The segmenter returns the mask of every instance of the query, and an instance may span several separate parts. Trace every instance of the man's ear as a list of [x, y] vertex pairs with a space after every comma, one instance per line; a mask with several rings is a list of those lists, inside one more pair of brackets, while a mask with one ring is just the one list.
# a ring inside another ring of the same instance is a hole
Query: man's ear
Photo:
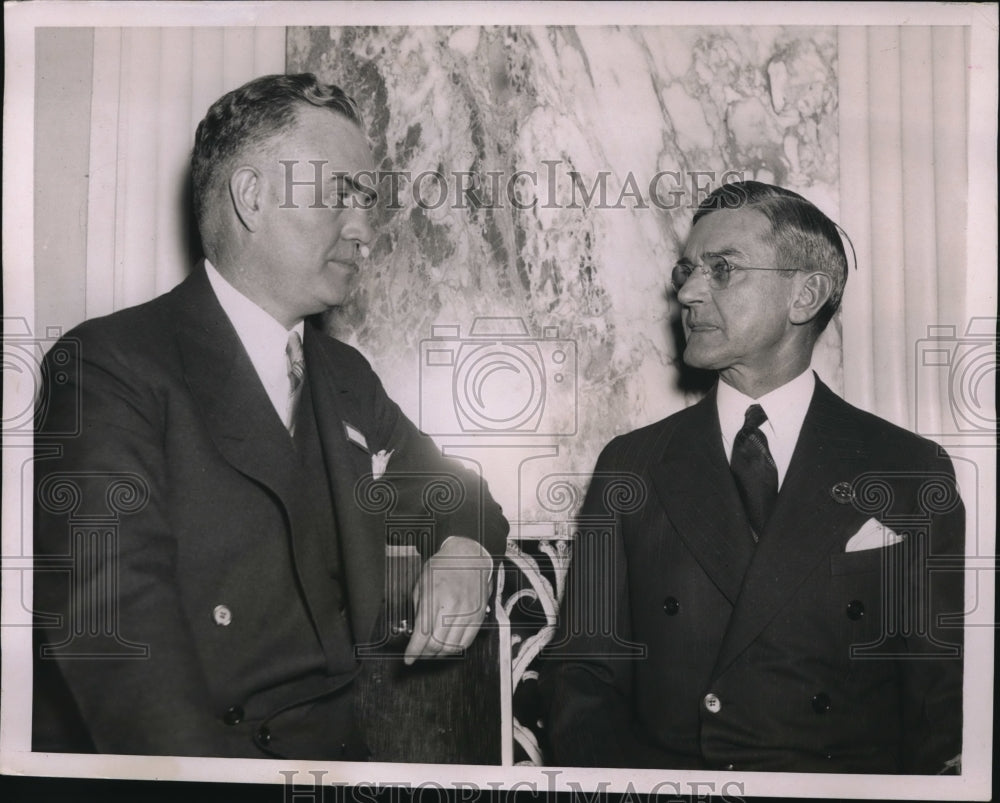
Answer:
[[792, 323], [798, 325], [806, 324], [814, 319], [826, 303], [834, 289], [831, 277], [824, 273], [816, 272], [807, 275], [805, 281], [800, 284], [798, 293], [789, 312], [789, 318]]
[[230, 177], [229, 186], [230, 199], [236, 214], [242, 224], [248, 231], [253, 232], [259, 227], [262, 210], [262, 204], [263, 180], [256, 168], [248, 165], [244, 165], [236, 169]]

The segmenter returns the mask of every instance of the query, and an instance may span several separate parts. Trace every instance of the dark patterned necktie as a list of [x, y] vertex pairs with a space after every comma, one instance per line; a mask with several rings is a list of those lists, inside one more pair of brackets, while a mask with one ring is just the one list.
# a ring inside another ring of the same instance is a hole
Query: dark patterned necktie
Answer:
[[776, 466], [769, 450], [767, 439], [760, 427], [768, 418], [760, 405], [754, 404], [747, 409], [743, 426], [734, 439], [731, 463], [731, 469], [751, 525], [755, 544], [763, 532], [778, 494], [778, 478]]
[[296, 409], [303, 382], [305, 366], [304, 361], [304, 355], [301, 338], [297, 332], [293, 331], [289, 333], [286, 349], [286, 355], [288, 367], [289, 389], [288, 417], [285, 423], [289, 432], [294, 435]]

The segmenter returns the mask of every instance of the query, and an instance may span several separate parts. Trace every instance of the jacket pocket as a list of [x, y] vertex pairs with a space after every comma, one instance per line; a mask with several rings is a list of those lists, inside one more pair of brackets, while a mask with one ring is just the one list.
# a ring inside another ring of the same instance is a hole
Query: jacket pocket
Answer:
[[904, 553], [904, 541], [888, 546], [850, 552], [834, 553], [830, 555], [830, 573], [834, 576], [855, 573], [889, 571], [902, 560]]

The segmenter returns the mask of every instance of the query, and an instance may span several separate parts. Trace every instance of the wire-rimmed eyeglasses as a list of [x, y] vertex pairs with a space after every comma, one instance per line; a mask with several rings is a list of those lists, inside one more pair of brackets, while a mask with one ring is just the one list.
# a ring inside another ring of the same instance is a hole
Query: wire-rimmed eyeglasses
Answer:
[[676, 294], [680, 290], [695, 271], [699, 272], [707, 279], [709, 286], [712, 290], [723, 290], [727, 288], [734, 271], [789, 271], [793, 272], [798, 269], [770, 267], [754, 267], [731, 264], [724, 256], [710, 255], [702, 265], [695, 265], [684, 260], [677, 263], [672, 270], [671, 277], [671, 285]]

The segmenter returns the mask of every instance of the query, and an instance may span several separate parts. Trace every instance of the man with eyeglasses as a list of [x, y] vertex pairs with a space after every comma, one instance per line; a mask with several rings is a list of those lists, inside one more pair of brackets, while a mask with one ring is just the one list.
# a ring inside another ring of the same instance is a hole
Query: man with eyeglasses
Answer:
[[[845, 403], [808, 368], [817, 339], [838, 308], [847, 276], [847, 259], [837, 226], [808, 200], [779, 187], [751, 181], [721, 186], [701, 203], [671, 282], [682, 310], [687, 365], [717, 372], [719, 381], [701, 402], [658, 423], [614, 439], [602, 452], [582, 510], [560, 622], [541, 685], [548, 700], [549, 761], [557, 765], [777, 771], [935, 774], [961, 771], [964, 511], [949, 458], [938, 446]], [[627, 502], [614, 490], [624, 483], [637, 490]]]

